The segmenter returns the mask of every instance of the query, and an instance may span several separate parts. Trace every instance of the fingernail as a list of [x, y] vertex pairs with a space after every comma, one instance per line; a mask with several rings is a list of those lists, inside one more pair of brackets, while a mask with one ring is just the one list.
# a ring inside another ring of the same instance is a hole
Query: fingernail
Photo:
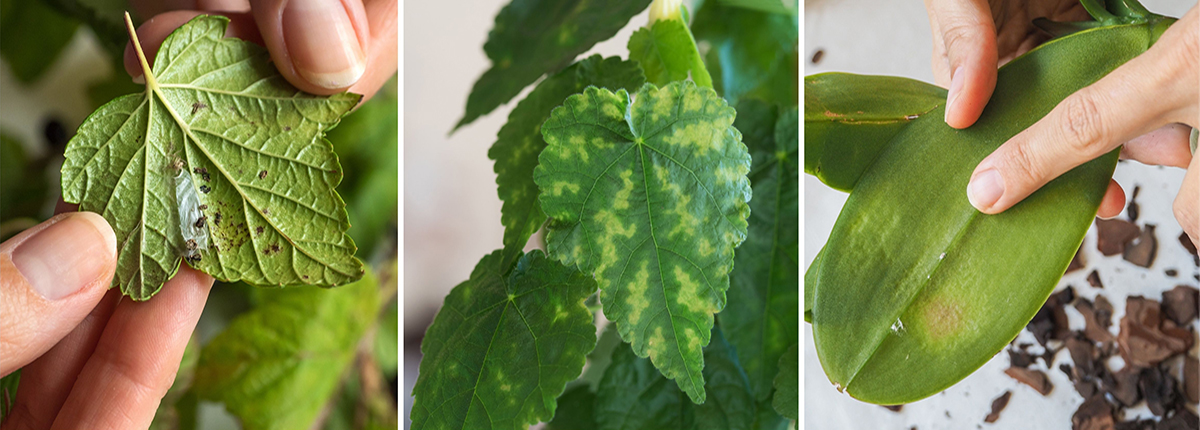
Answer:
[[282, 13], [283, 33], [288, 52], [299, 75], [309, 82], [322, 88], [335, 89], [347, 87], [358, 81], [365, 71], [365, 56], [345, 8], [340, 0], [290, 0]]
[[94, 283], [100, 276], [105, 275], [116, 252], [116, 238], [110, 227], [99, 215], [88, 212], [78, 212], [64, 215], [61, 219], [22, 242], [12, 253], [12, 260], [15, 267], [34, 289], [43, 297], [52, 301], [71, 295], [87, 285]]
[[963, 74], [964, 67], [959, 66], [952, 74], [950, 87], [948, 93], [947, 103], [945, 111], [945, 120], [948, 122], [951, 113], [959, 97], [965, 78]]
[[981, 211], [992, 207], [1000, 198], [1004, 192], [1004, 185], [1003, 180], [999, 173], [994, 169], [988, 169], [974, 176], [969, 183], [967, 191], [969, 201], [973, 207]]

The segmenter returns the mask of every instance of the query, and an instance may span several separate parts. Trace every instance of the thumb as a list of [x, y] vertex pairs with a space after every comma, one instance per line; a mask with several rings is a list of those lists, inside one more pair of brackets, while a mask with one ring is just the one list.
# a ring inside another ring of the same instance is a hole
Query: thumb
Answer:
[[102, 298], [110, 283], [116, 266], [116, 237], [108, 223], [98, 214], [87, 212], [72, 212], [58, 215], [0, 244], [0, 334], [0, 375], [7, 375], [43, 354], [79, 324]]
[[934, 58], [937, 68], [944, 67], [949, 74], [950, 82], [944, 119], [949, 126], [960, 129], [968, 127], [978, 119], [991, 96], [996, 83], [998, 58], [995, 26], [988, 3], [980, 0], [927, 0], [934, 41]]
[[305, 91], [316, 94], [330, 94], [346, 89], [359, 81], [366, 71], [370, 37], [366, 14], [361, 0], [251, 0], [251, 9], [272, 58], [288, 81]]

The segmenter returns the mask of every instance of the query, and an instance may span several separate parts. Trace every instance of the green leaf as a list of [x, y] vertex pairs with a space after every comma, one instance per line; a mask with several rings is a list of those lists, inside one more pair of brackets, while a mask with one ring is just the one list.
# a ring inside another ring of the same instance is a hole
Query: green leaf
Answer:
[[296, 429], [309, 428], [337, 389], [343, 373], [354, 357], [357, 346], [380, 309], [379, 285], [373, 274], [368, 273], [361, 280], [337, 289], [306, 287], [264, 291], [266, 300], [261, 306], [237, 317], [202, 349], [193, 386], [200, 398], [223, 402], [227, 410], [239, 418], [245, 429]]
[[744, 100], [738, 107], [738, 116], [734, 126], [741, 131], [754, 161], [750, 176], [754, 198], [751, 202], [748, 236], [737, 252], [728, 293], [728, 307], [720, 315], [719, 322], [724, 332], [733, 334], [728, 341], [736, 348], [739, 360], [749, 377], [756, 399], [766, 401], [770, 396], [779, 358], [798, 337], [799, 278], [798, 213], [798, 128], [798, 112], [796, 108], [780, 109], [755, 100]]
[[725, 98], [736, 105], [744, 96], [785, 105], [797, 105], [799, 75], [798, 56], [798, 16], [767, 13], [724, 5], [715, 1], [706, 1], [697, 12], [692, 27], [696, 39], [710, 43], [708, 56], [715, 55], [718, 61], [715, 67], [710, 59], [709, 71], [720, 76], [721, 91]]
[[[336, 156], [323, 136], [361, 97], [346, 93], [325, 97], [310, 96], [290, 86], [270, 61], [267, 50], [252, 43], [223, 37], [229, 19], [218, 16], [199, 16], [173, 32], [160, 47], [153, 70], [146, 70], [146, 92], [120, 97], [90, 114], [68, 145], [62, 170], [63, 198], [104, 216], [116, 231], [119, 247], [118, 265], [112, 284], [137, 301], [150, 298], [177, 270], [186, 251], [184, 234], [194, 226], [213, 245], [194, 253], [189, 264], [223, 281], [277, 286], [303, 284], [330, 286], [352, 282], [363, 275], [362, 263], [353, 256], [356, 248], [345, 232], [349, 227], [343, 201], [334, 190], [343, 175]], [[199, 201], [191, 212], [183, 203]]]
[[816, 177], [831, 188], [848, 192], [898, 134], [916, 120], [944, 106], [946, 99], [946, 90], [933, 85], [905, 78], [881, 76], [866, 76], [841, 73], [825, 73], [805, 77], [805, 172]]
[[[996, 89], [978, 123], [961, 131], [946, 126], [941, 106], [910, 122], [894, 136], [856, 183], [822, 252], [812, 312], [813, 336], [818, 356], [830, 381], [858, 399], [879, 404], [905, 404], [939, 392], [976, 370], [1011, 341], [1039, 309], [1061, 277], [1091, 223], [1111, 177], [1119, 151], [1114, 150], [1055, 179], [1022, 202], [999, 215], [982, 215], [968, 203], [965, 188], [976, 165], [997, 147], [1044, 116], [1063, 99], [1144, 51], [1154, 35], [1149, 24], [1116, 26], [1087, 30], [1045, 44], [1000, 68]], [[871, 102], [860, 107], [845, 106], [843, 112], [878, 108], [881, 86], [864, 77], [826, 75], [871, 96], [857, 99]], [[891, 88], [904, 89], [903, 81], [895, 80]]]
[[399, 348], [398, 317], [398, 301], [392, 300], [385, 308], [379, 320], [372, 345], [372, 354], [382, 374], [395, 377], [398, 373], [399, 359], [398, 352]]
[[17, 391], [19, 385], [21, 373], [21, 369], [16, 369], [15, 371], [0, 378], [0, 423], [5, 422], [10, 415], [15, 402]]
[[720, 4], [732, 7], [743, 8], [763, 12], [778, 14], [795, 14], [799, 11], [796, 5], [797, 1], [773, 0], [717, 0]]
[[712, 341], [704, 350], [706, 364], [704, 373], [709, 382], [704, 388], [712, 397], [711, 401], [696, 406], [667, 379], [662, 376], [648, 359], [640, 358], [626, 345], [622, 344], [613, 352], [612, 363], [603, 378], [596, 394], [595, 415], [600, 429], [607, 430], [714, 429], [727, 430], [752, 429], [756, 419], [757, 408], [745, 374], [738, 364], [733, 348], [726, 342], [719, 329], [713, 329]]
[[642, 70], [635, 61], [623, 61], [617, 57], [603, 58], [598, 55], [593, 55], [545, 79], [513, 109], [505, 126], [499, 131], [496, 142], [488, 152], [488, 157], [496, 161], [494, 169], [497, 176], [498, 194], [503, 203], [500, 220], [505, 227], [504, 239], [505, 261], [511, 262], [519, 255], [530, 238], [546, 220], [539, 203], [537, 186], [533, 180], [533, 173], [538, 161], [537, 157], [546, 146], [541, 133], [541, 126], [549, 117], [552, 109], [562, 104], [567, 97], [581, 92], [588, 86], [595, 86], [612, 90], [625, 89], [633, 92], [645, 82]]
[[373, 98], [345, 117], [337, 127], [328, 133], [328, 139], [332, 142], [346, 176], [338, 187], [339, 193], [345, 196], [352, 223], [348, 233], [359, 249], [359, 256], [365, 259], [373, 252], [381, 238], [394, 235], [389, 227], [397, 223], [398, 183], [398, 100], [394, 92], [381, 90]]
[[623, 90], [616, 92], [591, 87], [554, 110], [541, 130], [548, 145], [533, 176], [541, 191], [542, 208], [551, 219], [546, 238], [549, 255], [595, 276], [600, 288], [604, 312], [639, 356], [649, 356], [658, 368], [699, 404], [705, 401], [702, 347], [708, 344], [714, 314], [724, 308], [734, 248], [745, 239], [751, 189], [746, 176], [751, 160], [733, 123], [735, 111], [712, 91], [689, 82], [675, 82], [660, 89], [648, 83], [632, 98]]
[[799, 403], [798, 396], [798, 344], [794, 344], [779, 358], [779, 372], [774, 381], [776, 391], [773, 400], [773, 407], [780, 414], [792, 420], [797, 420]]
[[24, 83], [31, 83], [41, 77], [73, 37], [78, 26], [78, 22], [62, 15], [37, 0], [1, 0], [0, 6], [0, 53], [18, 80]]
[[812, 323], [812, 318], [811, 313], [815, 299], [815, 293], [819, 280], [819, 274], [824, 248], [822, 248], [814, 257], [805, 273], [804, 280], [804, 316], [805, 322]]
[[526, 254], [514, 264], [504, 264], [501, 250], [482, 258], [468, 280], [454, 288], [428, 330], [422, 344], [423, 357], [413, 392], [414, 401], [411, 416], [413, 429], [524, 429], [532, 424], [552, 418], [555, 414], [556, 401], [567, 383], [580, 375], [587, 354], [596, 344], [592, 315], [582, 303], [597, 288], [589, 276], [550, 260], [540, 250]]
[[587, 384], [581, 384], [567, 390], [557, 401], [558, 405], [558, 410], [554, 418], [547, 426], [547, 430], [593, 430], [598, 428], [594, 410], [596, 397]]
[[48, 199], [47, 192], [48, 188], [45, 171], [46, 160], [28, 157], [21, 143], [14, 137], [4, 132], [0, 132], [0, 218], [6, 221], [24, 217], [41, 219], [43, 209]]
[[637, 60], [645, 70], [648, 82], [661, 86], [672, 82], [690, 79], [702, 87], [713, 88], [712, 81], [690, 31], [683, 20], [678, 18], [659, 20], [635, 32], [627, 43], [631, 60]]
[[58, 12], [88, 25], [101, 44], [110, 54], [119, 56], [123, 55], [128, 37], [123, 19], [123, 15], [132, 8], [128, 0], [32, 0], [36, 2], [42, 2], [58, 11]]
[[466, 125], [512, 99], [524, 88], [546, 73], [554, 73], [571, 64], [577, 56], [585, 52], [598, 42], [612, 37], [634, 16], [646, 8], [650, 0], [514, 0], [497, 15], [484, 49], [493, 66], [477, 80], [467, 101], [466, 112], [455, 128]]

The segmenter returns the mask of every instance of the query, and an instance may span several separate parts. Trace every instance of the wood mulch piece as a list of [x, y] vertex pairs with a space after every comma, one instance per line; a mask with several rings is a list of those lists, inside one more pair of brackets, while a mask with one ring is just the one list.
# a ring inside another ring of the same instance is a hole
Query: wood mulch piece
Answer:
[[1154, 233], [1155, 229], [1155, 225], [1146, 225], [1135, 241], [1131, 246], [1126, 246], [1123, 252], [1123, 259], [1131, 263], [1144, 268], [1149, 268], [1153, 263], [1156, 256], [1157, 246], [1157, 240]]
[[1020, 382], [1030, 386], [1044, 396], [1048, 394], [1053, 388], [1046, 374], [1039, 370], [1015, 367], [1010, 367], [1005, 372], [1006, 374]]
[[1002, 395], [995, 399], [993, 401], [991, 405], [991, 412], [985, 417], [984, 421], [987, 423], [994, 423], [999, 417], [1000, 412], [1006, 407], [1011, 397], [1012, 393], [1011, 391], [1005, 391]]
[[1167, 291], [1162, 294], [1162, 312], [1172, 321], [1178, 326], [1185, 326], [1195, 319], [1200, 311], [1200, 290], [1186, 285], [1179, 285], [1171, 290]]
[[1141, 367], [1151, 367], [1171, 356], [1186, 351], [1192, 345], [1193, 336], [1190, 330], [1178, 327], [1174, 322], [1163, 318], [1160, 309], [1160, 304], [1156, 301], [1137, 296], [1127, 298], [1126, 313], [1120, 324], [1120, 333], [1117, 338], [1121, 355], [1126, 363]]
[[1096, 270], [1094, 270], [1087, 276], [1087, 281], [1091, 286], [1096, 288], [1103, 289], [1103, 285]]
[[1110, 256], [1123, 253], [1127, 244], [1135, 239], [1141, 234], [1141, 230], [1133, 223], [1125, 220], [1113, 219], [1108, 220], [1097, 218], [1095, 222], [1097, 229], [1097, 248], [1104, 256]]

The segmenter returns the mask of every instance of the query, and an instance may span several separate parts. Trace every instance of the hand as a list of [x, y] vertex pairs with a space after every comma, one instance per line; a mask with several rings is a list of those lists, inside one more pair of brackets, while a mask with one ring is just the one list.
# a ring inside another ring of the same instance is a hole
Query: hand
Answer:
[[[241, 38], [266, 46], [281, 74], [294, 86], [309, 93], [326, 95], [347, 91], [364, 95], [364, 101], [374, 95], [397, 71], [397, 0], [132, 0], [132, 5], [141, 17], [151, 17], [137, 29], [144, 52], [151, 63], [161, 44], [172, 31], [198, 15], [215, 13], [231, 18], [226, 35]], [[125, 69], [135, 78], [142, 77], [142, 70], [131, 45], [127, 45], [124, 58]]]
[[116, 237], [107, 222], [96, 213], [71, 211], [56, 216], [0, 244], [0, 376], [23, 369], [12, 413], [3, 424], [3, 429], [89, 428], [148, 428], [160, 401], [172, 384], [186, 346], [203, 308], [214, 279], [184, 265], [153, 299], [142, 303], [122, 298], [119, 290], [108, 290], [116, 267]]
[[[970, 203], [983, 213], [994, 214], [1008, 209], [1062, 173], [1125, 144], [1120, 156], [1149, 164], [1173, 166], [1189, 169], [1173, 206], [1177, 220], [1194, 243], [1200, 244], [1200, 157], [1192, 157], [1188, 141], [1189, 126], [1200, 126], [1200, 35], [1200, 19], [1195, 6], [1166, 32], [1150, 49], [1092, 85], [1068, 97], [1041, 120], [1004, 144], [976, 167], [967, 190]], [[995, 86], [997, 64], [1027, 51], [1042, 41], [1029, 23], [1036, 16], [1062, 21], [1086, 19], [1086, 12], [1073, 0], [1043, 2], [995, 1], [990, 5], [982, 1], [927, 0], [934, 36], [934, 70], [940, 85], [950, 84], [945, 121], [954, 128], [964, 128], [976, 122]], [[1097, 214], [1102, 217], [1115, 217], [1125, 205], [1125, 195], [1115, 181], [1111, 181]]]

